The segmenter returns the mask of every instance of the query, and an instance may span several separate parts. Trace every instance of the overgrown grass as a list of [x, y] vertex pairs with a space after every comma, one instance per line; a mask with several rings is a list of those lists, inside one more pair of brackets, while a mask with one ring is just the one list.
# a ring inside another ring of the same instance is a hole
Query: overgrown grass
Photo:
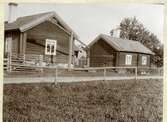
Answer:
[[52, 84], [16, 84], [4, 85], [4, 96], [3, 113], [4, 121], [19, 122], [34, 122], [38, 121], [43, 122], [161, 122], [162, 118], [162, 81], [158, 80], [136, 80], [138, 81], [130, 80], [124, 81], [101, 81], [91, 82], [69, 83], [59, 83], [56, 87]]

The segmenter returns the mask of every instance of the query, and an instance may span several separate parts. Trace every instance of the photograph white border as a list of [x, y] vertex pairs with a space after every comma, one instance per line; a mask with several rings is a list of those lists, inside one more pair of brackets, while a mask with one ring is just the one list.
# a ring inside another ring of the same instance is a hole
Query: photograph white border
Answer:
[[[107, 3], [112, 4], [165, 4], [165, 11], [164, 9], [165, 15], [164, 19], [166, 20], [167, 16], [166, 12], [167, 12], [166, 8], [166, 4], [164, 2], [164, 0], [116, 0], [118, 1], [114, 0], [49, 0], [45, 1], [41, 0], [36, 0], [35, 2], [32, 0], [24, 0], [24, 3], [66, 3], [68, 4], [73, 3], [80, 4], [78, 3], [87, 4], [102, 4]], [[22, 0], [2, 0], [0, 4], [0, 38], [1, 42], [0, 47], [0, 65], [1, 69], [0, 74], [0, 97], [1, 95], [0, 104], [0, 122], [3, 121], [3, 101], [3, 57], [4, 35], [4, 3], [12, 2], [23, 3]], [[165, 27], [167, 27], [167, 22], [165, 20], [164, 27], [164, 73], [163, 88], [163, 122], [166, 122], [167, 120], [167, 94], [166, 96], [167, 90], [167, 85], [166, 81], [167, 71], [166, 72], [167, 66], [167, 52], [166, 54], [167, 48], [166, 44], [167, 45], [165, 40], [167, 40], [167, 28], [166, 29]]]

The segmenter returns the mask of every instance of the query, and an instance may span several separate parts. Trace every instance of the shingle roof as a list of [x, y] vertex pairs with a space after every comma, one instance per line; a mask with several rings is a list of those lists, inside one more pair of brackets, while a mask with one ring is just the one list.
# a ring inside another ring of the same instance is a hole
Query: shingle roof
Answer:
[[92, 41], [88, 46], [89, 47], [91, 47], [94, 43], [100, 39], [103, 39], [105, 41], [116, 50], [119, 51], [134, 52], [141, 53], [150, 54], [154, 55], [154, 53], [149, 49], [139, 42], [137, 41], [130, 40], [119, 38], [112, 37], [104, 34], [100, 34], [99, 36], [95, 38], [96, 39]]
[[67, 31], [72, 32], [73, 32], [75, 38], [78, 38], [77, 34], [59, 17], [56, 13], [57, 12], [45, 12], [47, 13], [43, 13], [27, 16], [17, 18], [17, 20], [12, 23], [5, 23], [5, 31], [16, 30], [18, 29], [19, 30], [22, 32], [23, 32], [43, 22], [52, 17], [55, 17], [57, 20]]

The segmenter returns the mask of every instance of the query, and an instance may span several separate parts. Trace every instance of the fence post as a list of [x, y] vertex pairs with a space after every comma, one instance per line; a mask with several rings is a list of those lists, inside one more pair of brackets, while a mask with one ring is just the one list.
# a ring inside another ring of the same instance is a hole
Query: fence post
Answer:
[[39, 65], [41, 68], [40, 67], [41, 73], [43, 73], [43, 65], [42, 67], [43, 59], [43, 55], [39, 55]]
[[163, 76], [163, 68], [160, 68], [160, 76]]
[[57, 76], [58, 78], [57, 70], [57, 66], [55, 72], [55, 77], [54, 82], [56, 86], [57, 84]]
[[106, 79], [106, 68], [104, 68], [104, 82]]
[[8, 57], [6, 58], [8, 58], [7, 63], [7, 72], [11, 72], [12, 67], [11, 66], [11, 57], [10, 53], [8, 53]]
[[23, 54], [23, 64], [25, 64], [25, 54]]
[[163, 69], [162, 68], [158, 68], [158, 74], [160, 77], [163, 73], [162, 74]]
[[137, 81], [137, 67], [135, 67], [135, 78]]

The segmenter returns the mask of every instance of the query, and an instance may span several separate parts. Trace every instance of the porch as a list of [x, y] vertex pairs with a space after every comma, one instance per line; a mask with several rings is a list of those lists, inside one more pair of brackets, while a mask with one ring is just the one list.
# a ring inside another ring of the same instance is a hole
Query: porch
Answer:
[[32, 71], [30, 72], [35, 71], [35, 72], [37, 71], [41, 72], [42, 70], [42, 68], [47, 67], [57, 67], [55, 66], [63, 68], [68, 69], [68, 64], [58, 63], [60, 60], [64, 60], [64, 57], [59, 57], [59, 58], [56, 63], [56, 58], [55, 60], [52, 64], [51, 62], [51, 58], [48, 58], [50, 57], [45, 55], [29, 54], [22, 54], [24, 55], [16, 54], [12, 54], [11, 56], [9, 52], [8, 54], [5, 58], [4, 56], [4, 71], [10, 72], [15, 71]]

